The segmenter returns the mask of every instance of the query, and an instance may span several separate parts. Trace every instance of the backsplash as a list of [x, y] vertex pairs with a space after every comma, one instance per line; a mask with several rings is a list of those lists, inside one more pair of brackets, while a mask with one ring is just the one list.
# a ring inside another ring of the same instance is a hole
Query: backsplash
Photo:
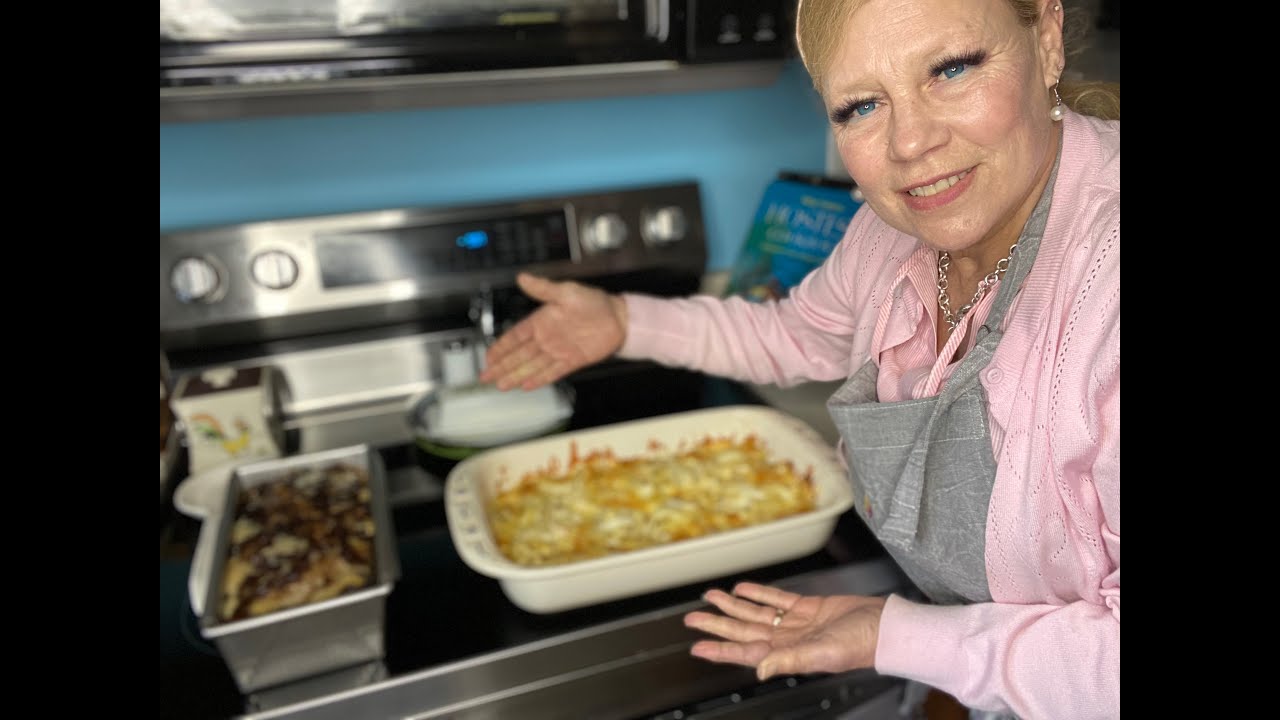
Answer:
[[791, 62], [771, 87], [715, 92], [358, 114], [326, 115], [160, 126], [160, 231], [277, 218], [411, 206], [448, 205], [690, 179], [700, 182], [709, 244], [708, 270], [725, 270], [736, 257], [764, 189], [780, 170], [819, 173], [825, 162], [826, 125], [819, 100], [799, 62]]

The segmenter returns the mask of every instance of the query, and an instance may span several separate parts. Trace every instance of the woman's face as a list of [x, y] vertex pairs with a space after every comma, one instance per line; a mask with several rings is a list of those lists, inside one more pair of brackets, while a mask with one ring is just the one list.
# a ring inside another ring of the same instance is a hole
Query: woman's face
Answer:
[[1021, 26], [1006, 0], [867, 0], [852, 16], [824, 80], [823, 95], [843, 162], [877, 214], [892, 226], [940, 250], [981, 252], [1014, 243], [1039, 196], [1034, 192], [1051, 167], [1056, 134], [1048, 113], [1053, 104], [1051, 89], [1062, 65], [1061, 14], [1046, 3], [1042, 22], [1032, 29]]

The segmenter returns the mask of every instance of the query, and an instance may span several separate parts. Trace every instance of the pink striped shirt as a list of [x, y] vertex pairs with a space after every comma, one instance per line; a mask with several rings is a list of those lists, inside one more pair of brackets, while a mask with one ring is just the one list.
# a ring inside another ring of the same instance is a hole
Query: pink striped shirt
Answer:
[[[998, 464], [986, 525], [986, 569], [993, 602], [941, 608], [891, 596], [883, 613], [875, 663], [880, 673], [927, 682], [977, 709], [1012, 711], [1025, 718], [1113, 718], [1119, 716], [1120, 647], [1120, 477], [1119, 427], [1120, 275], [1120, 125], [1068, 112], [1062, 123], [1064, 144], [1049, 218], [1035, 265], [1004, 321], [1005, 335], [980, 379], [988, 395], [993, 452]], [[878, 390], [881, 401], [897, 401], [935, 395], [953, 367], [936, 352], [936, 254], [913, 239], [889, 227], [864, 205], [829, 259], [777, 305], [699, 297], [668, 301], [627, 294], [629, 326], [621, 357], [644, 358], [752, 382], [783, 385], [848, 377], [870, 358], [879, 365]], [[996, 293], [988, 294], [965, 322], [982, 322]]]

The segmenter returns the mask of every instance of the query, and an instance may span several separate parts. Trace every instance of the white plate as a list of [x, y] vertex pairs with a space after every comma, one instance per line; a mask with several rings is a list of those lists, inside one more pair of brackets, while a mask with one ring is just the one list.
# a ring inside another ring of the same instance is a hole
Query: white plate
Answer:
[[440, 445], [473, 448], [485, 448], [537, 437], [566, 424], [567, 417], [550, 417], [542, 422], [515, 429], [500, 429], [488, 432], [480, 431], [456, 433], [431, 436], [428, 440]]
[[460, 390], [448, 389], [427, 395], [417, 402], [411, 411], [410, 422], [418, 439], [440, 446], [468, 448], [486, 448], [537, 437], [564, 426], [573, 414], [573, 398], [570, 390], [558, 385], [551, 385], [527, 392], [518, 390], [500, 391], [491, 386], [476, 386]]
[[193, 518], [202, 520], [219, 515], [225, 496], [226, 486], [234, 470], [240, 463], [227, 463], [186, 478], [176, 487], [173, 498], [174, 506], [181, 512]]

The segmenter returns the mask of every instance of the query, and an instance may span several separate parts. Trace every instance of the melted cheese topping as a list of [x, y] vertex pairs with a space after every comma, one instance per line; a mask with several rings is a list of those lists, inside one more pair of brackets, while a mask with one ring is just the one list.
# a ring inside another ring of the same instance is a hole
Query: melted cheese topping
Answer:
[[744, 439], [709, 438], [688, 449], [642, 457], [618, 458], [610, 451], [598, 451], [580, 459], [574, 447], [567, 470], [559, 471], [555, 461], [546, 469], [525, 475], [517, 485], [498, 493], [490, 504], [490, 521], [500, 551], [517, 564], [535, 566], [562, 564], [702, 536], [707, 534], [764, 523], [814, 509], [816, 495], [809, 472], [801, 476], [790, 462], [771, 461], [763, 445], [752, 435]]

